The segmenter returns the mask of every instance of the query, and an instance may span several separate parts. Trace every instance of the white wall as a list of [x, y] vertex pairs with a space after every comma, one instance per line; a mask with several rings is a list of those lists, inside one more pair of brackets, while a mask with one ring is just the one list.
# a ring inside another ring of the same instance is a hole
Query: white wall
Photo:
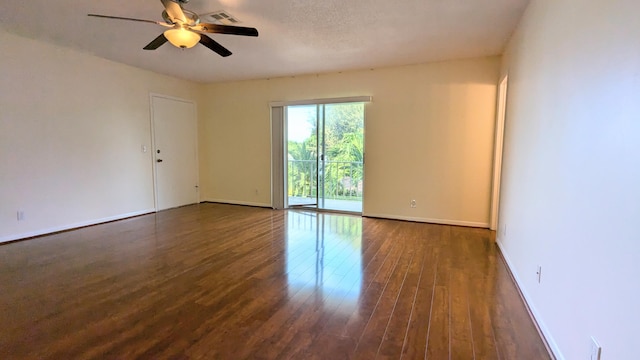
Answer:
[[[201, 108], [200, 149], [202, 199], [235, 203], [270, 205], [270, 119], [269, 102], [371, 95], [374, 101], [366, 106], [365, 141], [366, 155], [364, 201], [364, 215], [479, 226], [488, 226], [496, 91], [499, 69], [499, 57], [476, 59], [332, 74], [225, 83], [207, 85]], [[417, 199], [417, 208], [410, 208], [410, 199]]]
[[[0, 31], [1, 54], [0, 59], [0, 193], [0, 241], [4, 241], [109, 219], [151, 211], [154, 207], [151, 150], [146, 153], [141, 152], [141, 145], [151, 146], [149, 92], [155, 92], [184, 98], [195, 99], [197, 84], [171, 78], [116, 63], [85, 54], [20, 37]], [[24, 211], [25, 221], [17, 221], [17, 210]]]
[[[533, 0], [509, 46], [504, 58], [503, 71], [509, 74], [505, 152], [499, 232], [499, 243], [547, 336], [559, 357], [569, 359], [589, 359], [590, 336], [594, 336], [603, 347], [602, 359], [639, 359], [636, 343], [640, 333], [640, 172], [640, 3], [636, 0]], [[537, 264], [542, 265], [542, 281], [538, 285], [535, 273]]]

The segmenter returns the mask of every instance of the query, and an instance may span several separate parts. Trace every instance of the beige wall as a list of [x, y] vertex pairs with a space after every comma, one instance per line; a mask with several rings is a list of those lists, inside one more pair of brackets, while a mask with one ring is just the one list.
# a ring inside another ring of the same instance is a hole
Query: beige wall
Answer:
[[[149, 211], [154, 208], [150, 126], [149, 93], [155, 92], [194, 100], [199, 85], [159, 75], [70, 50], [16, 36], [0, 31], [1, 54], [0, 59], [0, 182], [0, 241], [4, 241]], [[24, 211], [25, 221], [17, 221], [17, 210]], [[146, 154], [141, 151], [142, 144], [150, 148]]]
[[[0, 87], [0, 242], [146, 212], [154, 210], [149, 93], [158, 93], [199, 101], [201, 199], [270, 206], [270, 133], [269, 102], [347, 96], [372, 95], [375, 101], [367, 106], [366, 140], [367, 154], [365, 213], [374, 216], [486, 226], [488, 220], [491, 156], [495, 93], [499, 58], [486, 58], [336, 74], [204, 85], [174, 79], [56, 46], [0, 32], [4, 53], [0, 60], [3, 81]], [[417, 199], [418, 208], [409, 208], [409, 199]], [[16, 211], [24, 211], [24, 221], [16, 219]], [[143, 144], [150, 150], [146, 154], [141, 151]]]
[[[589, 359], [590, 339], [593, 335], [602, 345], [602, 359], [638, 359], [636, 344], [640, 330], [640, 312], [637, 307], [640, 296], [640, 186], [640, 20], [640, 3], [636, 0], [533, 0], [508, 48], [502, 69], [509, 74], [509, 86], [498, 241], [529, 303], [559, 359]], [[536, 265], [542, 265], [541, 284], [536, 279]]]
[[[364, 214], [372, 216], [484, 226], [488, 225], [496, 90], [500, 59], [495, 57], [344, 73], [213, 84], [207, 86], [200, 109], [200, 159], [202, 200], [270, 206], [270, 102], [369, 95], [374, 101], [366, 106], [365, 144], [366, 152]], [[409, 208], [410, 199], [417, 199], [417, 208]]]

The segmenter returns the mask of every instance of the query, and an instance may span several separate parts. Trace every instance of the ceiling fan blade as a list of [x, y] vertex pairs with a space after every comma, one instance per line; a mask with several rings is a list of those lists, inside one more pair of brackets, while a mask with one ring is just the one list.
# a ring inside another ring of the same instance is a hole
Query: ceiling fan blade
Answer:
[[140, 22], [151, 23], [164, 26], [169, 25], [164, 23], [156, 21], [150, 20], [141, 19], [124, 17], [95, 14], [88, 14], [88, 16], [93, 17], [103, 18], [112, 19], [122, 20], [135, 21]]
[[164, 33], [162, 33], [156, 38], [143, 48], [145, 50], [154, 50], [156, 49], [168, 41], [169, 40], [165, 37]]
[[211, 33], [229, 34], [234, 35], [251, 36], [258, 37], [258, 30], [254, 28], [246, 27], [235, 26], [215, 24], [207, 23], [201, 23], [191, 27], [191, 29], [202, 32]]
[[225, 57], [230, 56], [232, 53], [227, 49], [214, 40], [203, 34], [200, 34], [201, 38], [199, 42], [211, 50], [219, 54], [220, 56]]
[[173, 22], [178, 22], [182, 24], [187, 23], [187, 19], [184, 13], [180, 4], [174, 0], [160, 0], [164, 6], [167, 13]]

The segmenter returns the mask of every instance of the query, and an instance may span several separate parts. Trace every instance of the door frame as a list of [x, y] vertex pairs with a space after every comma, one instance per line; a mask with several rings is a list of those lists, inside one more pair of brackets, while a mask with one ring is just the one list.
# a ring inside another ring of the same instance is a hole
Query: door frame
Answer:
[[[319, 210], [319, 178], [318, 174], [319, 168], [319, 156], [316, 156], [315, 160], [316, 170], [316, 189], [315, 204], [297, 205], [293, 205], [289, 204], [288, 187], [289, 176], [288, 167], [288, 132], [289, 126], [288, 107], [293, 106], [299, 106], [300, 104], [296, 105], [286, 105], [282, 107], [283, 111], [283, 128], [282, 147], [284, 152], [285, 158], [283, 161], [283, 175], [284, 181], [282, 185], [282, 191], [284, 195], [284, 209], [294, 208]], [[316, 108], [316, 138], [319, 139], [320, 130], [318, 126], [319, 124], [319, 104], [301, 104], [304, 105], [314, 105]], [[315, 146], [319, 147], [319, 143]]]
[[150, 119], [151, 143], [151, 157], [153, 182], [154, 204], [154, 208], [155, 212], [161, 211], [158, 208], [158, 195], [157, 172], [157, 165], [156, 160], [157, 154], [155, 150], [156, 148], [155, 119], [153, 101], [154, 98], [159, 98], [176, 101], [187, 103], [192, 105], [194, 109], [194, 119], [196, 126], [196, 132], [194, 141], [196, 149], [195, 153], [196, 159], [196, 163], [195, 173], [197, 183], [196, 198], [196, 203], [200, 203], [199, 170], [199, 148], [198, 139], [199, 135], [198, 122], [198, 113], [197, 105], [195, 101], [168, 95], [150, 92], [149, 95]]
[[506, 119], [506, 115], [508, 84], [508, 73], [501, 78], [498, 88], [497, 108], [494, 144], [493, 176], [492, 185], [490, 219], [490, 230], [496, 231], [498, 227], [499, 208], [503, 154], [504, 136], [504, 132]]
[[[353, 96], [347, 97], [299, 100], [289, 101], [273, 101], [269, 103], [271, 118], [271, 160], [272, 164], [271, 169], [271, 204], [273, 209], [279, 209], [281, 205], [283, 209], [288, 209], [288, 195], [284, 191], [284, 187], [287, 182], [287, 162], [286, 135], [287, 130], [286, 109], [289, 106], [304, 105], [320, 105], [346, 103], [357, 102], [365, 104], [364, 109], [364, 130], [365, 135], [363, 140], [365, 148], [363, 155], [363, 165], [365, 165], [366, 153], [366, 116], [368, 104], [373, 102], [372, 96]], [[362, 205], [364, 214], [364, 208], [366, 185], [363, 189], [363, 194]], [[365, 183], [365, 175], [363, 172], [363, 183]]]

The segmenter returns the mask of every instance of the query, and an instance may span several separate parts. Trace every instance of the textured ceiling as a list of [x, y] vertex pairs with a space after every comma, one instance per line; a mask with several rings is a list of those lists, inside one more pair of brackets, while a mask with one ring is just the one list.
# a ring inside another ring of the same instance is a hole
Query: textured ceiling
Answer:
[[76, 49], [122, 63], [177, 77], [200, 82], [211, 82], [274, 77], [423, 63], [434, 61], [496, 55], [501, 53], [530, 0], [219, 0], [192, 0], [184, 7], [200, 14], [224, 10], [242, 21], [239, 25], [257, 28], [261, 34], [258, 38], [215, 34], [210, 36], [234, 53], [225, 59], [200, 45], [184, 51], [167, 44], [154, 51], [146, 51], [141, 49], [164, 30], [159, 25], [86, 17], [87, 12], [162, 21], [161, 13], [163, 9], [160, 0], [110, 1], [58, 0], [0, 1], [0, 26], [6, 31]]

